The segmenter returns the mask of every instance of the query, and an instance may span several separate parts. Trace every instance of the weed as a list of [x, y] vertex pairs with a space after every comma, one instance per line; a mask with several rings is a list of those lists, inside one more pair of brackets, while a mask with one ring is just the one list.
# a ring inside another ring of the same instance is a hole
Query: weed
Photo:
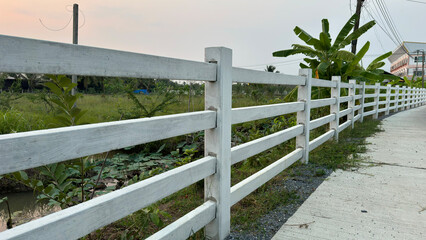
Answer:
[[339, 142], [332, 141], [322, 145], [313, 151], [310, 155], [309, 162], [317, 164], [334, 170], [339, 168], [342, 169], [346, 169], [357, 166], [360, 161], [358, 153], [362, 153], [366, 151], [366, 146], [365, 138], [377, 132], [381, 131], [380, 126], [380, 120], [365, 120], [364, 123], [356, 123], [354, 129], [347, 129], [340, 134], [339, 138]]
[[317, 177], [324, 176], [326, 173], [324, 169], [317, 169], [315, 172], [315, 176]]

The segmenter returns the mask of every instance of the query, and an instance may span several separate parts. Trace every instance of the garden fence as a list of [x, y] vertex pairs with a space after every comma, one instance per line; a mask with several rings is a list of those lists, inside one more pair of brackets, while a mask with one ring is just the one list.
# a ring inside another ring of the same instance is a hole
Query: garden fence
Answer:
[[[345, 84], [337, 75], [331, 81], [312, 78], [312, 70], [302, 69], [299, 76], [294, 76], [232, 67], [232, 50], [223, 47], [205, 48], [205, 62], [198, 62], [83, 46], [0, 35], [0, 72], [11, 73], [62, 74], [73, 75], [191, 80], [205, 81], [205, 111], [148, 118], [93, 124], [0, 135], [0, 175], [104, 152], [205, 130], [205, 157], [123, 188], [0, 233], [0, 239], [76, 239], [122, 218], [203, 179], [205, 184], [205, 203], [153, 235], [148, 239], [185, 239], [205, 226], [206, 237], [213, 239], [223, 239], [230, 233], [230, 207], [297, 161], [308, 163], [310, 152], [330, 139], [338, 139], [340, 132], [371, 115], [375, 118], [383, 111], [385, 115], [423, 105], [426, 99], [425, 89], [407, 87], [358, 84], [354, 79]], [[276, 84], [298, 86], [298, 98], [296, 102], [237, 108], [232, 107], [232, 83]], [[231, 147], [231, 125], [297, 112], [297, 125], [243, 144]], [[242, 161], [296, 137], [296, 148], [289, 154], [231, 187], [231, 165]], [[331, 88], [331, 98], [311, 99], [314, 87]], [[330, 115], [311, 120], [311, 109], [330, 106]], [[313, 140], [309, 139], [310, 130], [327, 124], [330, 130]]]

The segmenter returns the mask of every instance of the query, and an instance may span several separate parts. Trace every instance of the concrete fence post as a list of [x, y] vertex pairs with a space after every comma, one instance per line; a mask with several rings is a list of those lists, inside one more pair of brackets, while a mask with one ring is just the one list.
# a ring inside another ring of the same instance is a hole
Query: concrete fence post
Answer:
[[309, 161], [309, 148], [310, 126], [310, 120], [311, 98], [311, 94], [312, 88], [311, 84], [312, 74], [312, 69], [299, 69], [299, 75], [305, 77], [306, 81], [304, 86], [299, 84], [298, 89], [298, 98], [297, 96], [298, 101], [304, 103], [304, 111], [297, 112], [297, 123], [304, 125], [304, 130], [303, 134], [296, 136], [296, 148], [303, 148], [303, 156], [301, 161], [307, 164]]
[[360, 117], [360, 121], [362, 124], [364, 117], [364, 111], [365, 95], [365, 84], [366, 86], [365, 82], [360, 83], [362, 84], [362, 88], [360, 89], [361, 93], [360, 106], [361, 104], [359, 114], [361, 114]]
[[394, 114], [396, 111], [397, 113], [399, 109], [400, 95], [400, 88], [398, 84], [396, 87], [395, 94], [396, 92], [394, 107], [395, 107], [394, 110]]
[[417, 89], [415, 86], [413, 89], [413, 95], [412, 108], [415, 108], [416, 107], [417, 93]]
[[422, 88], [422, 105], [426, 104], [425, 103], [426, 92], [424, 88]]
[[402, 96], [401, 101], [402, 99], [401, 109], [402, 111], [405, 110], [406, 102], [406, 92], [407, 88], [408, 87], [404, 86], [402, 88]]
[[352, 121], [351, 122], [352, 130], [354, 127], [354, 121], [355, 113], [354, 109], [355, 105], [356, 85], [356, 80], [351, 80], [350, 79], [349, 84], [352, 84], [350, 88], [349, 89], [349, 96], [351, 96], [351, 100], [348, 103], [348, 108], [351, 108], [352, 110], [350, 114], [348, 116], [348, 120]]
[[407, 101], [406, 110], [410, 109], [411, 105], [412, 89], [412, 87], [408, 87], [407, 90]]
[[415, 103], [415, 107], [418, 107], [419, 99], [419, 88], [416, 88]]
[[389, 112], [390, 104], [390, 100], [391, 90], [391, 86], [392, 85], [388, 84], [386, 90], [386, 106], [385, 104], [386, 108], [385, 115], [389, 115], [390, 111]]
[[414, 107], [417, 107], [418, 97], [418, 88], [415, 88], [415, 94]]
[[415, 102], [417, 102], [416, 106], [418, 107], [420, 104], [419, 105], [420, 101], [420, 88], [417, 88], [417, 101]]
[[211, 63], [217, 63], [217, 73], [215, 82], [206, 82], [205, 87], [205, 110], [216, 110], [216, 128], [205, 130], [205, 155], [215, 156], [217, 159], [217, 166], [215, 174], [206, 178], [204, 182], [205, 200], [213, 200], [217, 203], [215, 219], [206, 226], [205, 233], [207, 239], [222, 240], [230, 233], [230, 199], [231, 155], [231, 121], [232, 87], [232, 50], [227, 48], [219, 47], [205, 48], [205, 61]]
[[374, 103], [375, 101], [374, 109], [375, 113], [373, 115], [373, 119], [378, 119], [379, 102], [380, 98], [379, 96], [380, 94], [380, 83], [376, 83], [375, 86], [375, 92]]
[[334, 114], [335, 116], [335, 120], [331, 121], [329, 126], [331, 127], [329, 128], [335, 130], [334, 134], [334, 138], [337, 142], [338, 141], [339, 133], [339, 128], [340, 108], [340, 87], [341, 77], [339, 76], [332, 76], [332, 81], [336, 83], [336, 87], [332, 88], [331, 89], [331, 98], [335, 98], [336, 99], [336, 103], [332, 105], [330, 105], [330, 114]]
[[425, 105], [426, 99], [426, 89], [423, 89], [423, 105]]

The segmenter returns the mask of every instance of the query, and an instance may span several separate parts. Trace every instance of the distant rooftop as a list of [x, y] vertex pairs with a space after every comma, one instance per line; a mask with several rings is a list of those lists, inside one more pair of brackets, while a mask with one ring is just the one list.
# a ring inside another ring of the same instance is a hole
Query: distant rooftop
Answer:
[[393, 53], [388, 59], [391, 63], [395, 61], [400, 57], [408, 52], [408, 53], [413, 54], [415, 54], [417, 50], [422, 50], [426, 51], [426, 42], [412, 42], [404, 41], [403, 43], [396, 48], [393, 52]]

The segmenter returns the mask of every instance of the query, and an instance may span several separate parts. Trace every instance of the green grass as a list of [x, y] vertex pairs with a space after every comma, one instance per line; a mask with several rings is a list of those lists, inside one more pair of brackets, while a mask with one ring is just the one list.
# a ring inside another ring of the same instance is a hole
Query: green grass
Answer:
[[[4, 111], [0, 111], [0, 114], [4, 115], [8, 112], [7, 118], [2, 119], [2, 125], [7, 125], [1, 133], [8, 133], [6, 129], [13, 129], [9, 132], [19, 132], [49, 128], [55, 127], [54, 120], [55, 111], [50, 108], [37, 94], [26, 93], [20, 98], [11, 102], [12, 110]], [[83, 110], [87, 110], [87, 112], [82, 118], [80, 122], [84, 124], [123, 120], [122, 113], [130, 112], [134, 109], [134, 105], [130, 99], [124, 94], [109, 95], [97, 94], [84, 94], [77, 102], [77, 106]], [[188, 96], [181, 96], [177, 95], [174, 103], [157, 112], [156, 116], [181, 113], [204, 110], [204, 96], [195, 96], [191, 97], [191, 101], [188, 105]], [[240, 107], [257, 105], [264, 104], [277, 99], [272, 98], [259, 101], [254, 100], [248, 96], [239, 96], [233, 98], [232, 103], [233, 107]], [[152, 94], [148, 96], [144, 95], [137, 95], [138, 99], [149, 107], [156, 104], [160, 101], [162, 96]]]
[[376, 133], [381, 131], [380, 126], [380, 120], [366, 120], [362, 123], [357, 122], [354, 129], [347, 128], [339, 134], [339, 142], [332, 141], [322, 145], [313, 151], [310, 155], [309, 163], [321, 165], [334, 170], [337, 169], [345, 169], [357, 166], [361, 160], [359, 156], [360, 153], [365, 153], [366, 149], [366, 141], [364, 139]]

